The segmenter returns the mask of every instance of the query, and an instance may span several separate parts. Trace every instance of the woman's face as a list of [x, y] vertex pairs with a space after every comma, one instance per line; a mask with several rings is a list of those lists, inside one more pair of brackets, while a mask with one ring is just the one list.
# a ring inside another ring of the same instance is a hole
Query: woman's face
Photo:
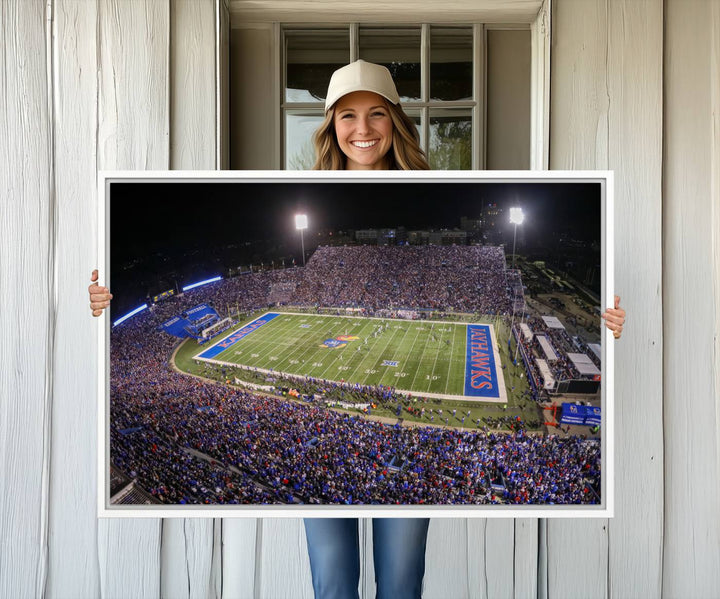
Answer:
[[344, 96], [335, 104], [334, 126], [339, 146], [347, 158], [346, 170], [386, 170], [390, 164], [387, 155], [392, 145], [393, 126], [386, 101], [378, 94], [367, 91], [355, 91]]

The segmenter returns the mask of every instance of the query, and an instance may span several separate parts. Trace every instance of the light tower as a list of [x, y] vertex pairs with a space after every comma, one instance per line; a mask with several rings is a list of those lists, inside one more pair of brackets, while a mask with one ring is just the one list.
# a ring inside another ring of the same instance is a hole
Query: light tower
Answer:
[[[510, 223], [514, 225], [513, 254], [512, 270], [515, 270], [515, 252], [516, 242], [517, 226], [524, 221], [524, 215], [521, 207], [510, 207]], [[511, 339], [514, 325], [515, 310], [516, 304], [516, 297], [513, 291], [513, 309], [510, 332], [510, 337]], [[516, 357], [517, 355], [517, 346], [516, 348]]]
[[510, 223], [514, 225], [513, 255], [512, 269], [516, 268], [515, 267], [515, 252], [516, 242], [517, 226], [523, 223], [524, 219], [524, 215], [521, 207], [511, 207], [510, 210]]
[[302, 256], [303, 266], [305, 266], [304, 238], [304, 230], [308, 228], [308, 222], [307, 215], [303, 214], [296, 214], [295, 217], [295, 225], [296, 229], [300, 231], [301, 236], [301, 240]]

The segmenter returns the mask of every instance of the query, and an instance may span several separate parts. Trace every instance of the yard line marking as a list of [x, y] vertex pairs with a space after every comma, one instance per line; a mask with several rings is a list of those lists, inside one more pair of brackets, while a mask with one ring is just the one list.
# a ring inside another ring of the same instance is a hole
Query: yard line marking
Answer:
[[[397, 334], [397, 331], [395, 331], [388, 341], [380, 354], [377, 358], [378, 362], [382, 359], [387, 359], [382, 357], [387, 350]], [[380, 379], [377, 384], [381, 384], [385, 386], [395, 386], [393, 385], [388, 385], [385, 383], [383, 381], [388, 371], [384, 372], [386, 373], [381, 373]]]
[[[414, 354], [414, 350], [415, 344], [422, 331], [421, 332], [422, 325], [418, 324], [419, 325], [414, 325], [415, 331], [416, 329], [416, 334], [411, 345], [410, 350], [407, 354], [407, 360]], [[417, 374], [420, 372], [421, 368], [422, 361], [420, 360], [417, 365], [413, 379], [410, 385], [411, 388], [414, 388], [414, 382], [417, 377]]]
[[[393, 354], [393, 358], [395, 358], [398, 352], [402, 346], [409, 331], [411, 327], [409, 322], [406, 329], [405, 328], [405, 333], [400, 341]], [[405, 352], [404, 354], [406, 358], [406, 363], [411, 353]], [[398, 369], [398, 373], [404, 372], [404, 364], [399, 371]], [[395, 373], [393, 373], [393, 377], [398, 379], [401, 377], [395, 377]], [[391, 386], [396, 387], [396, 384], [392, 384]], [[395, 361], [399, 363], [399, 360], [390, 360]]]
[[[452, 351], [450, 358], [448, 361], [448, 368], [447, 379], [444, 392], [447, 393], [447, 386], [450, 380], [450, 373], [453, 362]], [[458, 327], [453, 326], [453, 340], [451, 345], [454, 352], [455, 346], [455, 337]], [[464, 379], [463, 382], [464, 384]]]
[[[361, 375], [367, 374], [363, 371], [366, 360], [370, 359], [370, 370], [372, 370], [372, 366], [374, 366], [376, 359], [375, 355], [373, 351], [374, 344], [373, 342], [372, 346], [367, 348], [367, 355], [364, 355], [354, 370], [348, 378], [355, 379], [355, 375], [360, 369], [360, 380], [356, 381], [362, 385], [370, 384], [368, 380], [368, 376], [372, 376], [372, 373], [364, 377]], [[366, 334], [365, 329], [370, 329], [373, 324], [369, 322], [364, 324], [363, 328], [358, 332], [358, 336], [365, 335], [358, 341], [364, 343], [365, 339], [370, 339], [370, 330]]]

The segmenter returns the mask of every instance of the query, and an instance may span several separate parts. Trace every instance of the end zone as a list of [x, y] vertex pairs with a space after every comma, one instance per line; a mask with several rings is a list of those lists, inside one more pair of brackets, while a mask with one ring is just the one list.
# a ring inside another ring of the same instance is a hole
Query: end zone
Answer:
[[499, 352], [493, 326], [489, 324], [469, 324], [467, 328], [465, 378], [464, 395], [480, 401], [499, 403], [507, 403], [507, 394], [501, 364]]
[[197, 355], [195, 359], [210, 361], [215, 357], [263, 325], [277, 317], [279, 313], [268, 313], [256, 319], [227, 336], [213, 346]]

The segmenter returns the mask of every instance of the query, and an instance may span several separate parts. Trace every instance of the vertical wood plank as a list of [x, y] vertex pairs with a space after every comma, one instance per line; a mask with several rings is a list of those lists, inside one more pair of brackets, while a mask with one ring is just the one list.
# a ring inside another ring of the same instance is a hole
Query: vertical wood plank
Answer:
[[[167, 2], [124, 2], [120, 0], [99, 0], [98, 7], [100, 71], [99, 77], [98, 148], [98, 165], [100, 169], [167, 169], [169, 164], [169, 110], [168, 88], [169, 6]], [[98, 537], [102, 597], [143, 597], [154, 598], [160, 596], [162, 524], [160, 519], [142, 520], [100, 520]]]
[[513, 593], [514, 598], [532, 598], [537, 596], [538, 558], [539, 545], [538, 518], [519, 518], [514, 520]]
[[469, 520], [464, 518], [438, 518], [430, 520], [426, 553], [426, 569], [423, 587], [423, 598], [428, 599], [452, 597], [460, 599], [465, 599], [471, 596], [468, 581], [468, 570], [470, 566], [468, 556], [470, 539]]
[[98, 164], [100, 169], [135, 169], [140, 170], [167, 169], [169, 165], [169, 111], [168, 88], [169, 6], [168, 2], [126, 2], [122, 0], [98, 0], [99, 43], [100, 47], [98, 147]]
[[486, 556], [486, 552], [485, 537], [488, 519], [467, 519], [467, 545], [468, 549], [467, 566], [467, 583], [469, 590], [468, 596], [472, 599], [487, 599]]
[[[549, 521], [547, 527], [548, 567], [548, 596], [660, 596], [660, 557], [662, 553], [662, 470], [658, 464], [663, 452], [662, 416], [657, 408], [662, 392], [662, 344], [661, 251], [662, 103], [662, 2], [573, 2], [558, 0], [553, 1], [553, 35], [551, 141], [551, 168], [608, 168], [615, 171], [615, 220], [616, 286], [629, 315], [627, 330], [616, 346], [616, 378], [615, 389], [616, 423], [615, 442], [616, 518], [611, 521]], [[642, 256], [642, 261], [628, 262], [626, 256]]]
[[[599, 0], [578, 3], [566, 0], [554, 0], [552, 4], [553, 21], [552, 25], [551, 76], [550, 169], [608, 169], [608, 121], [609, 99], [607, 85], [607, 1]], [[548, 597], [569, 597], [603, 598], [608, 596], [607, 579], [608, 565], [607, 520], [558, 519], [547, 521], [547, 574]]]
[[171, 22], [170, 43], [170, 169], [211, 170], [216, 168], [216, 67], [216, 29], [214, 0], [171, 0], [170, 9]]
[[541, 8], [531, 28], [531, 90], [530, 94], [531, 108], [531, 136], [530, 169], [543, 170], [548, 169], [549, 151], [549, 116], [550, 94], [550, 53], [551, 23], [550, 0], [544, 0]]
[[719, 356], [717, 352], [720, 327], [720, 298], [717, 294], [720, 273], [718, 216], [720, 197], [718, 166], [720, 148], [719, 103], [720, 11], [715, 2], [671, 0], [665, 3], [665, 121], [664, 238], [665, 276], [663, 280], [665, 356], [663, 411], [665, 415], [665, 539], [663, 561], [663, 594], [667, 596], [716, 597], [720, 586], [720, 484], [720, 432], [718, 427], [720, 416]]
[[228, 0], [216, 0], [215, 12], [217, 36], [217, 55], [216, 60], [218, 84], [217, 84], [218, 96], [216, 100], [218, 117], [217, 152], [217, 164], [219, 169], [230, 169], [230, 120], [229, 115], [231, 79], [230, 74], [230, 18]]
[[361, 518], [359, 521], [359, 540], [360, 562], [360, 577], [359, 590], [361, 598], [372, 597], [376, 592], [373, 547], [373, 529], [372, 518]]
[[0, 62], [3, 66], [0, 88], [0, 258], [0, 325], [3, 341], [0, 347], [0, 506], [0, 597], [36, 597], [42, 595], [45, 584], [48, 504], [47, 481], [49, 466], [49, 420], [51, 405], [53, 326], [54, 322], [53, 287], [52, 224], [54, 199], [51, 184], [51, 124], [48, 110], [49, 86], [47, 75], [45, 1], [37, 0], [28, 2], [1, 2], [0, 7]]
[[572, 0], [552, 0], [551, 86], [551, 120], [550, 169], [604, 169], [608, 166], [607, 147], [608, 128], [607, 121], [609, 100], [606, 86], [607, 28], [606, 0], [589, 0], [579, 3]]
[[55, 229], [56, 297], [57, 322], [54, 352], [52, 434], [50, 497], [49, 573], [46, 597], [98, 597], [100, 593], [100, 577], [97, 553], [97, 421], [97, 388], [95, 377], [99, 357], [96, 343], [95, 322], [90, 316], [86, 289], [90, 272], [96, 265], [94, 258], [97, 246], [96, 213], [97, 38], [97, 5], [79, 0], [55, 0], [53, 9], [54, 99], [54, 180], [56, 199]]
[[[169, 64], [170, 106], [170, 168], [184, 170], [208, 170], [216, 167], [216, 124], [215, 11], [214, 0], [170, 0], [170, 60]], [[221, 585], [221, 554], [214, 553], [215, 528], [213, 519], [180, 519], [170, 518], [163, 522], [161, 569], [161, 595], [169, 598], [218, 596]]]
[[257, 554], [257, 543], [258, 528], [261, 527], [262, 519], [227, 519], [223, 521], [222, 530], [222, 599], [249, 599], [262, 596], [256, 590], [255, 577], [256, 565], [259, 558]]
[[515, 597], [515, 574], [514, 569], [516, 540], [515, 539], [515, 521], [511, 519], [468, 519], [467, 526], [467, 576], [468, 596], [474, 599], [482, 599], [498, 597]]
[[[214, 532], [213, 519], [191, 519], [167, 518], [163, 522], [161, 553], [161, 596], [169, 598], [196, 598], [215, 597], [216, 584], [213, 578]], [[216, 570], [215, 575], [220, 574]]]
[[[609, 593], [619, 597], [662, 596], [663, 499], [663, 422], [659, 402], [663, 392], [661, 373], [663, 368], [662, 297], [662, 104], [663, 0], [608, 2], [608, 28], [609, 168], [615, 172], [615, 267], [616, 289], [628, 314], [628, 327], [620, 341], [615, 344], [615, 518], [609, 520]], [[627, 257], [642, 257], [629, 262]]]
[[261, 527], [262, 533], [259, 538], [257, 559], [255, 569], [255, 596], [282, 599], [312, 599], [313, 595], [309, 561], [303, 519], [289, 519], [265, 518], [258, 521], [258, 526]]

